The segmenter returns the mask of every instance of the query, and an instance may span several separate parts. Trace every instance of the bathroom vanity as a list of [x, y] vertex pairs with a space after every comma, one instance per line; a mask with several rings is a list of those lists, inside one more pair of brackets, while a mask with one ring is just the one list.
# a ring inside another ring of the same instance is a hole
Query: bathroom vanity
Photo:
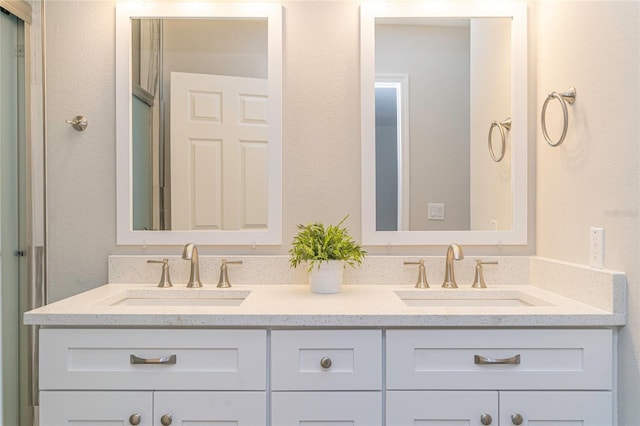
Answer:
[[306, 285], [240, 285], [227, 289], [159, 288], [152, 284], [109, 284], [25, 314], [26, 323], [40, 325], [40, 414], [42, 426], [108, 420], [131, 425], [163, 425], [208, 422], [218, 424], [283, 426], [304, 424], [380, 426], [439, 423], [461, 421], [471, 425], [511, 425], [573, 421], [595, 426], [615, 424], [616, 328], [625, 322], [620, 300], [625, 282], [612, 285], [612, 311], [593, 306], [532, 285], [495, 285], [488, 289], [417, 289], [408, 285], [347, 285], [339, 295], [310, 294]]

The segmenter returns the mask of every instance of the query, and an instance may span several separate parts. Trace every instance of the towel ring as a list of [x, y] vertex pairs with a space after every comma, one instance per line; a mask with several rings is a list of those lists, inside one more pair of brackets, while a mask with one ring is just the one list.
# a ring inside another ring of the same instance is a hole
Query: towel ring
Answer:
[[[541, 124], [544, 137], [548, 144], [553, 147], [561, 145], [566, 136], [568, 128], [568, 113], [566, 103], [571, 105], [575, 103], [576, 95], [576, 88], [571, 87], [562, 93], [551, 92], [546, 99], [543, 105], [541, 116]], [[562, 107], [563, 113], [563, 130], [558, 142], [553, 142], [549, 136], [546, 126], [546, 111], [549, 101], [553, 99], [557, 99]]]
[[[506, 134], [505, 130], [511, 130], [512, 121], [510, 117], [509, 117], [499, 122], [497, 121], [492, 122], [488, 135], [488, 146], [489, 152], [492, 158], [496, 162], [500, 162], [503, 158], [505, 154], [506, 148]], [[501, 137], [501, 152], [499, 156], [496, 155], [493, 149], [492, 138], [492, 134], [494, 127], [498, 127]]]

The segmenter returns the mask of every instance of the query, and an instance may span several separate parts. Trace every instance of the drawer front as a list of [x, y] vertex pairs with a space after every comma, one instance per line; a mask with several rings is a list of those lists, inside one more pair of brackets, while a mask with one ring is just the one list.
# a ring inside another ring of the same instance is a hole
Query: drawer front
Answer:
[[382, 426], [382, 396], [380, 391], [374, 392], [277, 392], [272, 395], [272, 425], [276, 426]]
[[382, 345], [381, 330], [314, 330], [288, 331], [272, 331], [271, 340], [271, 373], [273, 390], [380, 390], [382, 378]]
[[387, 389], [397, 390], [406, 389], [573, 389], [609, 390], [612, 386], [613, 361], [612, 330], [530, 330], [388, 330], [386, 335]]
[[178, 390], [266, 390], [266, 330], [129, 330], [107, 329], [41, 329], [40, 334], [40, 388], [44, 390], [75, 389]]

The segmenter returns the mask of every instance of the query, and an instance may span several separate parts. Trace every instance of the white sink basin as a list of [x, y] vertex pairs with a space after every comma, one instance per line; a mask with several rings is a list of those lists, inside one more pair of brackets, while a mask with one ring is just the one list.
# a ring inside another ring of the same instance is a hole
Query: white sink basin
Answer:
[[107, 299], [102, 301], [102, 303], [110, 306], [165, 306], [169, 307], [190, 306], [238, 306], [247, 298], [251, 290], [215, 289], [129, 289]]
[[464, 289], [422, 289], [418, 290], [395, 291], [396, 295], [408, 306], [415, 307], [520, 307], [522, 308], [540, 306], [551, 306], [549, 302], [543, 300], [517, 290], [501, 290], [479, 289], [466, 290]]

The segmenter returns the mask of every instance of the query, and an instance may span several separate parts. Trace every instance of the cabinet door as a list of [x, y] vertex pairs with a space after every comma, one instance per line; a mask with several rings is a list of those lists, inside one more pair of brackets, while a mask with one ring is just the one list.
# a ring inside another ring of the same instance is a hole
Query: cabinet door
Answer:
[[388, 391], [386, 395], [387, 402], [386, 415], [386, 426], [469, 426], [498, 425], [498, 392], [494, 391]]
[[382, 426], [382, 399], [381, 392], [272, 392], [272, 425], [276, 426]]
[[164, 416], [171, 416], [171, 425], [196, 424], [208, 424], [212, 423], [218, 426], [266, 426], [267, 411], [266, 392], [170, 392], [154, 392], [154, 415], [156, 419], [156, 424], [160, 424], [160, 419]]
[[[613, 424], [613, 408], [612, 393], [606, 391], [580, 392], [562, 391], [526, 392], [500, 392], [500, 426], [510, 426], [514, 424], [529, 425], [560, 426], [600, 426]], [[522, 424], [514, 417], [521, 416]]]
[[139, 416], [139, 426], [153, 426], [152, 412], [153, 394], [149, 392], [141, 392], [61, 391], [45, 391], [40, 393], [40, 426], [59, 426], [63, 425], [86, 426], [123, 426], [136, 424], [136, 415]]

